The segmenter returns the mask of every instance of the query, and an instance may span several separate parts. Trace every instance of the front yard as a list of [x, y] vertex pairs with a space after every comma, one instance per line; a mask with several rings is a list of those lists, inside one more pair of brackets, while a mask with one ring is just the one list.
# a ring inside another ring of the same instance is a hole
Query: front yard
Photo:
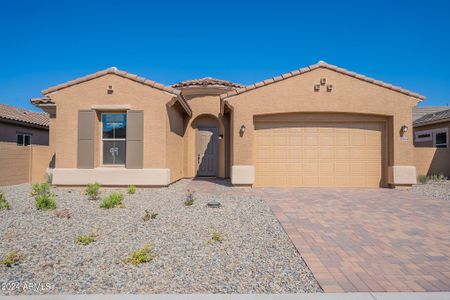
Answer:
[[[266, 203], [250, 192], [223, 186], [217, 186], [213, 192], [198, 190], [190, 207], [185, 204], [187, 189], [197, 187], [191, 180], [182, 180], [167, 188], [137, 189], [136, 194], [127, 194], [126, 188], [118, 189], [101, 188], [101, 198], [118, 191], [125, 194], [123, 204], [111, 209], [100, 208], [101, 200], [89, 200], [83, 188], [52, 188], [56, 196], [57, 210], [37, 210], [29, 185], [1, 187], [12, 209], [0, 211], [0, 260], [13, 251], [17, 251], [21, 261], [11, 267], [0, 265], [0, 294], [47, 294], [120, 293], [281, 293], [320, 292], [321, 288]], [[130, 259], [130, 254], [149, 244], [154, 244], [154, 257], [149, 257], [150, 262], [134, 265]], [[42, 285], [35, 289], [11, 289], [12, 284], [25, 282]], [[214, 198], [223, 204], [221, 208], [208, 208], [206, 204]]]
[[441, 180], [431, 180], [424, 184], [420, 184], [413, 186], [413, 187], [410, 191], [417, 194], [434, 197], [435, 198], [446, 200], [450, 200], [450, 180], [446, 180], [445, 179]]

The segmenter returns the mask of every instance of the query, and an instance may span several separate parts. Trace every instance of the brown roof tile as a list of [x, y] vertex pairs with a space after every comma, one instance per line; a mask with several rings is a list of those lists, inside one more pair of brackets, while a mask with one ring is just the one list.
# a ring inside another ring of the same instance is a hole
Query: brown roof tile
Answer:
[[446, 122], [450, 120], [450, 109], [447, 108], [446, 110], [437, 111], [430, 113], [424, 115], [417, 119], [413, 122], [414, 126], [417, 126], [431, 124], [443, 122], [445, 121]]
[[49, 127], [49, 118], [48, 114], [44, 113], [35, 112], [28, 110], [24, 109], [3, 104], [0, 104], [0, 119], [2, 119], [14, 121], [28, 124], [37, 125], [45, 127]]
[[46, 95], [59, 90], [78, 84], [109, 74], [114, 74], [152, 87], [171, 93], [176, 95], [180, 95], [180, 91], [174, 88], [160, 84], [153, 82], [155, 81], [148, 80], [144, 78], [134, 74], [128, 73], [124, 71], [119, 70], [114, 67], [112, 67], [105, 70], [101, 71], [67, 82], [47, 89], [42, 91], [42, 94]]
[[372, 78], [367, 77], [363, 75], [355, 73], [339, 67], [327, 63], [322, 61], [317, 62], [319, 63], [290, 72], [262, 81], [252, 84], [252, 88], [248, 88], [244, 91], [240, 91], [237, 93], [231, 92], [225, 93], [221, 95], [221, 99], [225, 99], [235, 95], [243, 93], [252, 89], [264, 86], [281, 80], [279, 78], [281, 75], [282, 79], [286, 79], [295, 76], [314, 70], [318, 68], [326, 68], [349, 76], [354, 77], [367, 82], [384, 87], [385, 88], [413, 97], [417, 98], [421, 100], [425, 99], [425, 96], [409, 91], [400, 87], [394, 86]]
[[245, 86], [243, 85], [225, 80], [209, 77], [206, 77], [202, 78], [183, 81], [172, 85], [173, 88], [194, 87], [219, 86], [235, 88], [241, 88]]

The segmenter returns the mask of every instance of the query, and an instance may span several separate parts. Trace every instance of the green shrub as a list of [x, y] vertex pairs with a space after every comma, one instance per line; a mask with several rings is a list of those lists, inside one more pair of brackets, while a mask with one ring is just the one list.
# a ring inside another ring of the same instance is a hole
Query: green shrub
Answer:
[[155, 246], [154, 244], [147, 244], [142, 248], [130, 254], [130, 255], [125, 261], [125, 262], [130, 263], [136, 265], [149, 262], [155, 257], [156, 257], [156, 253], [152, 252]]
[[46, 194], [50, 193], [50, 189], [51, 187], [49, 183], [47, 182], [43, 182], [45, 183], [37, 183], [32, 185], [32, 188], [31, 195], [35, 196], [38, 195]]
[[134, 185], [129, 185], [128, 188], [128, 194], [135, 194], [136, 192], [136, 186]]
[[45, 177], [45, 181], [49, 184], [51, 185], [52, 183], [53, 177], [51, 173], [46, 173], [44, 179]]
[[98, 199], [99, 191], [99, 190], [101, 186], [99, 183], [95, 182], [93, 183], [91, 183], [87, 184], [87, 186], [85, 192], [89, 197], [90, 199], [94, 200]]
[[443, 173], [438, 173], [440, 174], [434, 174], [429, 176], [429, 180], [434, 181], [440, 181], [447, 180], [447, 179], [444, 175]]
[[0, 192], [0, 210], [9, 210], [11, 209], [10, 205], [7, 200], [6, 197], [3, 192]]
[[192, 206], [194, 204], [195, 198], [195, 192], [193, 191], [188, 190], [187, 193], [185, 203], [184, 201], [185, 206]]
[[16, 252], [17, 251], [12, 251], [5, 255], [0, 262], [3, 265], [8, 267], [12, 267], [12, 266], [17, 264], [21, 261], [22, 261], [24, 257]]
[[158, 213], [151, 213], [147, 210], [145, 210], [145, 214], [142, 219], [144, 220], [142, 221], [147, 221], [151, 219], [156, 219], [156, 218], [158, 215]]
[[422, 184], [426, 184], [427, 183], [429, 179], [428, 176], [424, 175], [420, 175], [417, 177], [417, 181]]
[[116, 207], [118, 205], [122, 204], [123, 198], [124, 200], [124, 196], [123, 194], [119, 192], [114, 192], [116, 193], [112, 193], [103, 199], [101, 204], [100, 205], [101, 208], [105, 208], [108, 209]]
[[81, 244], [86, 246], [87, 245], [96, 241], [96, 236], [92, 234], [93, 235], [81, 235], [76, 238], [77, 242]]
[[35, 196], [36, 208], [39, 210], [44, 210], [55, 209], [57, 208], [56, 199], [55, 195], [52, 193], [46, 193], [44, 194], [39, 194]]
[[221, 242], [225, 239], [221, 236], [221, 234], [216, 232], [214, 233], [213, 234], [211, 240], [217, 242]]

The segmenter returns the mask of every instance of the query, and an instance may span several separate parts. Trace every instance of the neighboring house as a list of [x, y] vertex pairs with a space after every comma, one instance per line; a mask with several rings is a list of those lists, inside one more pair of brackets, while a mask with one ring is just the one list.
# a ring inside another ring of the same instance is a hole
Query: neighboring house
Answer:
[[450, 117], [450, 108], [448, 107], [444, 110], [440, 107], [426, 107], [430, 112], [413, 121], [414, 131], [414, 145], [416, 148], [416, 164], [419, 174], [424, 175], [430, 175], [443, 173], [445, 176], [450, 177], [450, 158], [449, 139]]
[[209, 78], [181, 82], [170, 87], [112, 68], [44, 90], [42, 98], [31, 99], [32, 103], [51, 114], [50, 124], [51, 130], [50, 145], [56, 150], [56, 167], [53, 172], [54, 183], [58, 185], [83, 185], [89, 182], [97, 181], [105, 185], [122, 185], [131, 184], [151, 186], [165, 186], [181, 178], [198, 176], [231, 177], [232, 184], [247, 186], [331, 186], [380, 187], [410, 185], [416, 183], [412, 130], [412, 110], [424, 97], [406, 90], [324, 63], [319, 63], [248, 86], [244, 86], [227, 81]]
[[26, 146], [34, 144], [41, 145], [49, 145], [49, 118], [48, 114], [35, 112], [20, 108], [2, 104], [0, 104], [0, 142], [6, 142], [15, 143], [20, 146]]

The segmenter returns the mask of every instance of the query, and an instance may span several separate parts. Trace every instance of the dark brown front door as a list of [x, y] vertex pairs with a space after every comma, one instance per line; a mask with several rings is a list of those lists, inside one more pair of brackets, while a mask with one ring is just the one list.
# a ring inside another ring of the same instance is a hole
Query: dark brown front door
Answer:
[[197, 129], [196, 136], [196, 158], [197, 176], [217, 176], [217, 151], [217, 128], [213, 127], [202, 127]]

